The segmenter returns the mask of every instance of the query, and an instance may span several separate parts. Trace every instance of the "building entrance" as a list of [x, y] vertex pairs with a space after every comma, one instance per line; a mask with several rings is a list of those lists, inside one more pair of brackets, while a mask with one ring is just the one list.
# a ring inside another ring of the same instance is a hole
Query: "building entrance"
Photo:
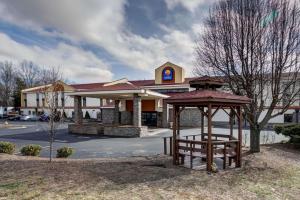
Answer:
[[157, 126], [157, 112], [142, 112], [142, 125], [147, 126]]

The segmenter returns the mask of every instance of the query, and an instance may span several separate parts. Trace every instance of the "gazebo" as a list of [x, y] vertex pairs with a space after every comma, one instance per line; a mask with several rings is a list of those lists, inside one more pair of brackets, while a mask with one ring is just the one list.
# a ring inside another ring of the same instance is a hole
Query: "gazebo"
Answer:
[[[248, 97], [235, 95], [216, 90], [224, 85], [223, 81], [218, 78], [205, 76], [190, 81], [190, 86], [196, 89], [193, 91], [176, 94], [165, 100], [165, 102], [173, 106], [173, 136], [170, 143], [173, 158], [173, 164], [176, 165], [183, 164], [186, 156], [190, 157], [190, 165], [193, 169], [193, 158], [201, 158], [201, 160], [206, 162], [206, 167], [207, 171], [211, 172], [214, 158], [218, 158], [223, 160], [223, 168], [226, 168], [227, 159], [230, 165], [235, 161], [235, 167], [241, 167], [242, 126], [243, 122], [242, 117], [242, 108], [245, 104], [249, 104], [250, 100]], [[185, 138], [180, 137], [180, 113], [187, 107], [198, 107], [201, 113], [201, 133], [196, 135], [185, 136]], [[229, 117], [229, 132], [222, 134], [215, 134], [212, 130], [212, 120], [214, 116], [219, 110], [223, 110]], [[238, 121], [238, 134], [237, 138], [233, 136], [233, 122], [235, 115]], [[204, 130], [204, 125], [205, 117], [207, 120], [207, 134]]]

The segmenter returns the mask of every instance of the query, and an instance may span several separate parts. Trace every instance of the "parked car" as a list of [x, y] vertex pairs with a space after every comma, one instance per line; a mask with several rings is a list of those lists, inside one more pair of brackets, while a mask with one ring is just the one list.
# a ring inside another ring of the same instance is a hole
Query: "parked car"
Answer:
[[20, 119], [22, 121], [37, 121], [39, 118], [37, 116], [33, 115], [23, 115], [25, 116], [21, 116]]
[[47, 114], [43, 114], [39, 117], [39, 121], [49, 121], [50, 118], [49, 117]]
[[13, 121], [19, 121], [21, 119], [22, 115], [14, 115], [16, 116], [12, 116], [8, 118], [8, 120]]

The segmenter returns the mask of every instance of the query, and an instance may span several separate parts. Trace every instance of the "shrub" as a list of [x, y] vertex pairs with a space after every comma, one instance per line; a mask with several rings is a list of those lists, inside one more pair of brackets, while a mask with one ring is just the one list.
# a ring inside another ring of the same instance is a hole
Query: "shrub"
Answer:
[[274, 127], [274, 131], [278, 134], [283, 134], [281, 135], [287, 136], [291, 138], [290, 142], [299, 142], [297, 138], [299, 138], [300, 136], [300, 125], [298, 124], [289, 124], [291, 125], [286, 125], [276, 126]]
[[40, 145], [27, 145], [23, 147], [22, 146], [21, 153], [22, 155], [27, 156], [39, 156], [40, 154], [40, 152], [42, 148]]
[[86, 111], [85, 115], [85, 119], [90, 119], [90, 116], [88, 111]]
[[59, 149], [57, 149], [57, 153], [56, 157], [59, 158], [66, 158], [72, 155], [74, 152], [73, 148], [67, 147], [63, 147]]
[[15, 151], [15, 144], [14, 144], [10, 142], [8, 142], [0, 141], [0, 153], [13, 154]]
[[279, 125], [277, 125], [273, 127], [274, 130], [276, 134], [281, 134], [284, 127], [285, 126]]

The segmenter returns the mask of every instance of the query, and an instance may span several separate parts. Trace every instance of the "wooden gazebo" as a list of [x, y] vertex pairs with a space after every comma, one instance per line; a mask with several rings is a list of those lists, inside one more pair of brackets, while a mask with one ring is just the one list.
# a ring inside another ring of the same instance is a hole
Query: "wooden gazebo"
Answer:
[[[201, 158], [201, 160], [206, 161], [206, 167], [207, 171], [212, 171], [212, 167], [214, 158], [219, 158], [223, 160], [223, 168], [226, 168], [226, 161], [228, 160], [230, 166], [233, 160], [235, 163], [235, 167], [241, 167], [242, 126], [243, 122], [242, 117], [242, 108], [245, 104], [249, 104], [250, 100], [248, 97], [235, 95], [217, 90], [217, 89], [223, 86], [223, 81], [217, 78], [205, 76], [191, 81], [189, 86], [196, 88], [196, 90], [183, 93], [179, 93], [165, 100], [169, 104], [173, 105], [173, 128], [172, 147], [173, 164], [178, 165], [183, 163], [186, 156], [190, 156], [190, 166], [193, 167], [193, 158]], [[180, 138], [180, 113], [187, 107], [198, 107], [201, 113], [201, 134], [188, 136], [184, 138]], [[223, 110], [229, 117], [229, 133], [225, 134], [214, 134], [212, 131], [212, 120], [214, 116], [219, 110]], [[236, 115], [238, 122], [238, 135], [236, 139], [233, 135], [233, 120]], [[204, 132], [204, 118], [207, 118], [207, 133]]]

